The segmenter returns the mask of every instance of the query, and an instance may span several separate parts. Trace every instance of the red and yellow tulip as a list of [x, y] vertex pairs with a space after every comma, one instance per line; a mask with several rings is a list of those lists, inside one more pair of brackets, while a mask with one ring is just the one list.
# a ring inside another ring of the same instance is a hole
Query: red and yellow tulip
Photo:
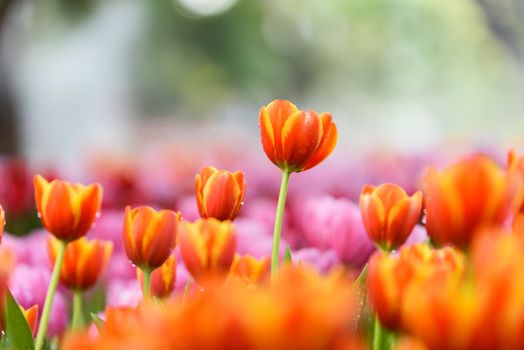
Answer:
[[250, 255], [243, 255], [235, 254], [235, 257], [229, 273], [231, 279], [234, 279], [245, 285], [259, 285], [268, 280], [270, 271], [270, 260], [267, 256], [261, 259], [257, 259]]
[[199, 219], [193, 223], [184, 221], [181, 224], [179, 239], [180, 249], [183, 260], [188, 270], [197, 282], [204, 284], [207, 280], [224, 279], [227, 275], [231, 267], [235, 255], [236, 245], [236, 239], [233, 224], [229, 221], [219, 221], [213, 218]]
[[123, 230], [123, 240], [125, 252], [132, 263], [144, 270], [151, 271], [161, 266], [170, 256], [176, 244], [178, 223], [182, 215], [171, 210], [164, 210], [156, 211], [150, 207], [139, 207], [134, 209], [126, 208]]
[[468, 247], [476, 232], [484, 228], [502, 225], [509, 215], [518, 196], [519, 182], [517, 178], [511, 174], [504, 171], [490, 159], [484, 156], [475, 156], [462, 160], [442, 171], [429, 170], [423, 180], [424, 201], [426, 212], [426, 227], [429, 235], [437, 244], [453, 244], [463, 249]]
[[302, 111], [289, 101], [283, 100], [274, 100], [266, 106], [262, 107], [259, 114], [259, 123], [263, 148], [268, 158], [284, 172], [300, 172], [312, 168], [320, 163], [331, 154], [337, 142], [337, 127], [332, 121], [331, 114], [327, 113], [318, 114], [313, 111]]
[[[93, 240], [89, 240], [83, 237], [68, 244], [66, 248], [64, 259], [60, 272], [60, 282], [69, 289], [77, 291], [83, 291], [92, 287], [97, 281], [108, 262], [112, 252], [113, 245], [110, 241]], [[50, 262], [54, 266], [61, 244], [56, 238], [48, 237], [48, 250]]]
[[198, 209], [201, 217], [204, 218], [212, 217], [222, 221], [225, 220], [233, 220], [237, 216], [243, 201], [246, 185], [243, 172], [237, 171], [233, 173], [225, 170], [220, 170], [211, 166], [206, 166], [201, 169], [200, 173], [196, 175], [195, 182], [195, 187]]
[[[154, 270], [151, 275], [151, 295], [160, 298], [164, 298], [169, 296], [173, 292], [175, 288], [176, 276], [176, 257], [172, 254], [160, 267]], [[143, 290], [143, 273], [141, 269], [137, 267], [137, 277], [139, 281]]]
[[55, 180], [48, 182], [41, 175], [34, 176], [35, 200], [36, 206], [41, 220], [45, 228], [57, 238], [63, 241], [72, 241], [84, 236], [91, 227], [94, 222], [101, 207], [102, 195], [102, 187], [98, 184], [93, 184], [86, 186], [79, 184], [73, 184], [65, 181]]
[[397, 248], [404, 243], [416, 224], [420, 216], [422, 207], [422, 193], [419, 191], [410, 197], [406, 193], [400, 186], [393, 184], [386, 183], [376, 187], [369, 185], [364, 186], [361, 192], [360, 199], [360, 207], [363, 221], [367, 234], [372, 241], [384, 250], [389, 251]]

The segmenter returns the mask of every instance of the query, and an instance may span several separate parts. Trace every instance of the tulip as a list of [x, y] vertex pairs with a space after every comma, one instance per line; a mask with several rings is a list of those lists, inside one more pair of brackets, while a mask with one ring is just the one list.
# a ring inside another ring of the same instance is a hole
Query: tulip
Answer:
[[[111, 242], [98, 240], [88, 240], [84, 237], [83, 237], [67, 245], [63, 264], [60, 271], [60, 282], [69, 289], [73, 291], [73, 328], [78, 330], [82, 325], [82, 293], [93, 286], [97, 281], [108, 262], [112, 252], [113, 246]], [[48, 240], [48, 251], [51, 264], [55, 265], [60, 248], [61, 242], [56, 239], [50, 237]]]
[[367, 279], [370, 300], [373, 307], [381, 324], [391, 329], [397, 330], [402, 329], [401, 316], [402, 307], [406, 299], [405, 292], [409, 285], [413, 283], [422, 283], [429, 280], [458, 280], [463, 276], [464, 264], [464, 257], [454, 248], [448, 247], [435, 251], [425, 244], [415, 244], [410, 246], [401, 248], [398, 254], [392, 255], [380, 251], [374, 254], [370, 260], [369, 265]]
[[508, 152], [507, 162], [507, 166], [508, 172], [517, 174], [521, 180], [521, 184], [519, 194], [520, 201], [517, 201], [516, 205], [517, 204], [513, 221], [514, 228], [524, 232], [524, 180], [524, 161], [524, 157], [517, 154], [513, 149]]
[[368, 185], [364, 186], [361, 192], [360, 199], [360, 208], [364, 225], [369, 238], [384, 250], [389, 251], [396, 249], [405, 242], [416, 224], [420, 216], [422, 207], [422, 193], [419, 191], [410, 197], [405, 192], [400, 186], [393, 184], [386, 183], [376, 187]]
[[206, 166], [201, 169], [200, 173], [196, 175], [195, 182], [195, 189], [198, 208], [201, 218], [213, 217], [219, 220], [232, 220], [237, 216], [243, 201], [245, 190], [245, 184], [244, 173], [240, 171], [232, 173], [225, 170], [219, 170], [211, 166]]
[[[176, 257], [172, 253], [163, 265], [153, 271], [151, 275], [151, 295], [159, 298], [163, 298], [167, 297], [172, 293], [175, 288], [176, 274]], [[141, 269], [137, 268], [137, 276], [143, 291], [143, 277], [144, 275]]]
[[257, 259], [249, 255], [242, 255], [236, 254], [230, 271], [230, 277], [234, 278], [247, 285], [258, 285], [263, 283], [268, 277], [270, 270], [270, 260], [266, 257], [261, 259]]
[[323, 113], [319, 115], [313, 111], [302, 111], [289, 101], [281, 100], [275, 100], [260, 109], [259, 118], [259, 124], [263, 149], [270, 160], [282, 170], [282, 179], [275, 219], [273, 237], [273, 244], [271, 264], [271, 274], [275, 274], [278, 268], [279, 258], [279, 249], [283, 216], [289, 180], [291, 173], [307, 170], [319, 164], [331, 154], [337, 142], [337, 129], [329, 113]]
[[426, 211], [426, 227], [429, 235], [436, 244], [451, 243], [463, 249], [468, 247], [476, 232], [483, 228], [503, 225], [517, 199], [519, 182], [511, 173], [507, 174], [491, 160], [484, 156], [476, 156], [461, 161], [440, 172], [430, 168], [423, 180], [424, 200]]
[[144, 298], [149, 298], [151, 282], [151, 272], [165, 263], [171, 254], [176, 244], [177, 236], [177, 226], [182, 214], [170, 210], [165, 210], [156, 211], [150, 207], [140, 207], [133, 209], [127, 207], [126, 209], [123, 230], [123, 239], [125, 252], [132, 263], [139, 267], [144, 273]]
[[93, 184], [86, 186], [71, 183], [59, 180], [48, 182], [41, 176], [37, 175], [34, 179], [35, 197], [35, 201], [38, 212], [44, 227], [57, 238], [66, 242], [72, 241], [84, 236], [91, 227], [95, 220], [100, 210], [102, 198], [102, 187], [98, 184]]
[[5, 223], [5, 213], [2, 206], [0, 204], [0, 244], [2, 241], [2, 236], [4, 231]]
[[[69, 289], [75, 291], [84, 291], [94, 286], [108, 262], [112, 252], [113, 246], [112, 242], [93, 239], [89, 240], [83, 237], [67, 245], [63, 264], [60, 271], [60, 282]], [[51, 264], [54, 265], [56, 261], [60, 243], [57, 239], [50, 237], [48, 240], [48, 253]]]
[[215, 279], [219, 280], [225, 278], [233, 262], [236, 248], [236, 239], [233, 224], [229, 221], [219, 221], [213, 218], [207, 219], [199, 219], [192, 223], [183, 221], [181, 227], [179, 241], [182, 258], [189, 272], [195, 279], [199, 283], [204, 284], [209, 281]]
[[330, 155], [337, 142], [337, 129], [329, 113], [323, 113], [319, 115], [313, 111], [301, 111], [291, 102], [283, 100], [275, 100], [260, 109], [259, 118], [259, 123], [263, 148], [268, 158], [284, 172], [300, 172], [311, 168], [317, 165]]
[[36, 330], [37, 323], [38, 317], [38, 306], [37, 303], [26, 310], [21, 305], [20, 308], [26, 320], [33, 335], [35, 334]]

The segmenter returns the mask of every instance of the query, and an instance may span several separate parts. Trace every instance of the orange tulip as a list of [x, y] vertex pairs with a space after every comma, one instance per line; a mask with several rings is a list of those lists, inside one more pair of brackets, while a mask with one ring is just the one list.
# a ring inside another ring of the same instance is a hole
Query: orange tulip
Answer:
[[245, 184], [244, 173], [240, 171], [232, 173], [225, 170], [219, 170], [211, 166], [206, 166], [201, 169], [200, 173], [196, 175], [195, 182], [195, 186], [197, 203], [200, 216], [204, 218], [213, 217], [219, 220], [232, 220], [237, 216], [243, 201], [245, 190]]
[[524, 232], [524, 157], [518, 155], [513, 149], [508, 152], [507, 163], [507, 168], [509, 173], [515, 173], [519, 176], [521, 180], [521, 184], [519, 194], [520, 201], [517, 202], [513, 224], [514, 228]]
[[511, 174], [507, 174], [491, 160], [484, 156], [476, 156], [461, 161], [440, 172], [430, 169], [423, 179], [424, 201], [426, 210], [427, 230], [429, 235], [436, 243], [441, 244], [451, 243], [463, 249], [468, 247], [475, 233], [483, 228], [502, 225], [515, 205], [519, 183], [517, 178]]
[[464, 257], [453, 248], [448, 247], [435, 251], [425, 244], [416, 244], [401, 248], [398, 254], [390, 255], [383, 252], [376, 252], [370, 260], [367, 280], [370, 300], [382, 324], [388, 328], [397, 330], [402, 329], [401, 312], [405, 299], [406, 289], [413, 283], [421, 283], [434, 279], [439, 281], [448, 280], [457, 280], [462, 277], [464, 268]]
[[363, 222], [369, 238], [386, 251], [389, 251], [397, 248], [405, 242], [420, 217], [422, 206], [422, 193], [419, 191], [410, 197], [405, 192], [399, 185], [385, 183], [377, 187], [368, 185], [364, 186], [361, 192], [360, 199], [360, 206]]
[[[175, 255], [170, 255], [168, 259], [158, 268], [153, 271], [151, 277], [151, 295], [160, 298], [168, 297], [172, 293], [175, 288], [176, 274], [176, 259]], [[143, 290], [143, 273], [141, 269], [137, 268], [137, 277]]]
[[45, 228], [57, 238], [63, 241], [72, 241], [85, 235], [95, 221], [97, 214], [100, 210], [102, 198], [102, 187], [98, 184], [93, 184], [86, 186], [78, 184], [72, 184], [65, 181], [55, 180], [48, 183], [41, 175], [34, 176], [35, 200], [37, 209], [42, 222]]
[[26, 310], [21, 305], [20, 308], [21, 310], [24, 315], [33, 335], [35, 334], [37, 326], [38, 316], [38, 304], [35, 304]]
[[259, 115], [259, 125], [261, 132], [261, 139], [264, 150], [269, 159], [282, 170], [289, 173], [307, 170], [319, 164], [331, 154], [337, 142], [337, 129], [329, 113], [323, 113], [319, 115], [313, 111], [299, 111], [296, 106], [287, 100], [274, 100], [266, 106], [261, 108]]
[[169, 210], [164, 210], [156, 211], [150, 207], [140, 207], [133, 209], [127, 207], [126, 209], [123, 230], [123, 242], [126, 253], [131, 262], [145, 271], [151, 271], [161, 266], [170, 256], [176, 244], [177, 226], [182, 214]]
[[236, 239], [233, 224], [229, 221], [219, 221], [213, 218], [207, 219], [199, 219], [192, 223], [184, 221], [181, 226], [179, 241], [182, 258], [188, 270], [198, 283], [203, 283], [210, 279], [221, 279], [226, 277], [233, 262], [236, 248]]
[[2, 206], [0, 204], [0, 243], [1, 243], [5, 225], [5, 213]]
[[249, 255], [242, 255], [236, 254], [230, 271], [230, 277], [235, 278], [242, 283], [248, 285], [257, 285], [261, 284], [268, 279], [270, 270], [270, 259], [267, 257], [261, 259], [257, 259]]
[[[92, 240], [88, 240], [84, 237], [79, 239], [68, 244], [66, 248], [63, 265], [60, 272], [60, 282], [69, 289], [82, 291], [91, 288], [97, 281], [108, 262], [112, 252], [113, 245], [110, 241]], [[54, 266], [60, 246], [60, 242], [56, 239], [49, 237], [47, 243], [50, 262]]]

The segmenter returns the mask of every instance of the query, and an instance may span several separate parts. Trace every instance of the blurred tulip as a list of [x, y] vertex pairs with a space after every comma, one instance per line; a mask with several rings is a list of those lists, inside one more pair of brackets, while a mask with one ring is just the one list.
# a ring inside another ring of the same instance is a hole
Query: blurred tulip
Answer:
[[0, 204], [0, 243], [2, 242], [2, 238], [4, 230], [5, 224], [5, 213], [2, 206]]
[[156, 211], [149, 207], [140, 207], [133, 209], [127, 206], [125, 214], [123, 230], [123, 240], [126, 253], [131, 262], [145, 271], [151, 271], [161, 266], [170, 256], [176, 244], [178, 222], [181, 218], [181, 214], [170, 210], [164, 210]]
[[[97, 281], [108, 262], [111, 255], [113, 246], [111, 242], [98, 240], [88, 240], [84, 237], [72, 242], [67, 245], [63, 264], [60, 271], [60, 282], [69, 289], [74, 290], [86, 290], [92, 287]], [[48, 242], [48, 250], [50, 262], [54, 266], [60, 246], [60, 242], [56, 239], [49, 237]]]
[[430, 169], [423, 178], [424, 202], [426, 210], [426, 227], [429, 235], [437, 244], [444, 244], [451, 243], [463, 249], [467, 248], [472, 240], [475, 233], [483, 228], [502, 225], [508, 217], [517, 197], [519, 182], [517, 178], [511, 174], [507, 174], [491, 160], [484, 156], [475, 156], [459, 162], [440, 172]]
[[20, 308], [24, 315], [27, 321], [33, 335], [36, 333], [37, 324], [38, 320], [38, 306], [37, 303], [26, 310], [21, 305]]
[[184, 221], [181, 223], [179, 239], [180, 249], [183, 260], [188, 270], [198, 283], [203, 283], [210, 279], [220, 279], [225, 278], [233, 262], [236, 248], [236, 239], [233, 224], [229, 221], [219, 221], [213, 218], [207, 219], [199, 219], [192, 223]]
[[264, 283], [268, 279], [270, 270], [270, 260], [267, 256], [261, 259], [257, 259], [249, 255], [243, 255], [235, 254], [235, 257], [229, 273], [230, 277], [238, 279], [242, 283], [249, 285], [258, 285]]
[[201, 169], [199, 174], [196, 175], [195, 182], [195, 187], [198, 209], [201, 217], [204, 218], [212, 217], [221, 220], [233, 220], [237, 216], [243, 201], [246, 186], [243, 172], [239, 171], [232, 173], [225, 170], [219, 170], [211, 166], [206, 166]]
[[422, 207], [422, 193], [419, 191], [410, 197], [405, 192], [400, 186], [393, 184], [386, 183], [376, 187], [368, 185], [364, 186], [361, 192], [360, 199], [360, 208], [364, 225], [369, 238], [384, 250], [389, 251], [396, 249], [405, 242], [416, 224], [420, 216]]
[[401, 311], [406, 298], [404, 293], [411, 283], [423, 283], [432, 279], [443, 281], [448, 279], [456, 281], [463, 277], [464, 258], [458, 251], [450, 247], [437, 250], [433, 250], [425, 244], [415, 244], [408, 247], [401, 248], [398, 254], [390, 255], [383, 252], [376, 252], [370, 260], [367, 279], [370, 301], [380, 320], [381, 324], [391, 329], [397, 330], [402, 329], [401, 316]]
[[75, 240], [85, 235], [93, 224], [97, 216], [101, 206], [102, 196], [102, 187], [98, 184], [93, 184], [86, 186], [78, 184], [73, 184], [65, 181], [55, 180], [47, 182], [41, 175], [34, 176], [35, 200], [37, 209], [41, 220], [45, 228], [57, 238], [66, 242]]
[[[167, 297], [172, 293], [175, 288], [176, 274], [176, 259], [175, 255], [170, 255], [168, 259], [158, 268], [152, 271], [151, 278], [151, 295], [159, 298], [163, 298]], [[137, 277], [143, 290], [143, 273], [141, 269], [137, 268]]]
[[520, 201], [521, 202], [517, 203], [516, 212], [513, 222], [514, 227], [519, 230], [524, 231], [524, 157], [517, 154], [513, 149], [508, 152], [507, 162], [507, 166], [508, 172], [515, 172], [520, 176], [521, 180], [521, 184], [519, 193], [520, 197]]
[[3, 300], [8, 284], [11, 273], [15, 266], [16, 261], [16, 257], [13, 251], [10, 249], [0, 246], [0, 300]]
[[285, 100], [275, 100], [260, 109], [259, 118], [259, 124], [263, 148], [269, 159], [283, 171], [289, 173], [307, 170], [317, 165], [330, 155], [337, 142], [337, 129], [329, 113], [323, 113], [319, 115], [313, 111], [300, 111], [294, 104]]

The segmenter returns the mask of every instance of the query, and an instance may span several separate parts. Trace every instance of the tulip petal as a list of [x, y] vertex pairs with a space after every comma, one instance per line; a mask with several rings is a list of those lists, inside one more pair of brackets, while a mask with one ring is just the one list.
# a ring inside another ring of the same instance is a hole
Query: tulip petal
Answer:
[[328, 113], [322, 113], [320, 117], [323, 127], [322, 126], [323, 132], [322, 138], [317, 148], [314, 153], [308, 161], [303, 165], [303, 170], [307, 170], [314, 167], [320, 163], [328, 157], [333, 151], [337, 143], [338, 138], [338, 134], [336, 125], [332, 121], [332, 116]]
[[298, 111], [287, 118], [282, 129], [282, 148], [284, 160], [288, 171], [302, 171], [303, 166], [312, 156], [320, 143], [323, 133], [322, 125], [318, 116], [313, 112], [308, 112]]

